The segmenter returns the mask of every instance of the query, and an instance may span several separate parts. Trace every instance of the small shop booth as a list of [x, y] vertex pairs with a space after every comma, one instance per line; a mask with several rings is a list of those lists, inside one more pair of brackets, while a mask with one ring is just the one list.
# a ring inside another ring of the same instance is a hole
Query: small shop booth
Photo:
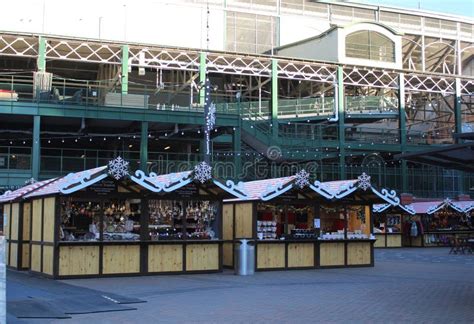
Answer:
[[411, 206], [399, 204], [395, 206], [391, 204], [378, 204], [373, 206], [373, 212], [374, 220], [373, 233], [376, 239], [374, 246], [376, 248], [402, 248], [402, 244], [404, 231], [403, 220], [405, 219], [405, 215], [415, 215], [416, 213]]
[[196, 166], [193, 170], [159, 176], [137, 171], [131, 176], [128, 172], [128, 163], [119, 157], [106, 166], [71, 174], [65, 177], [44, 181], [1, 196], [7, 220], [7, 266], [17, 269], [27, 269], [31, 272], [58, 279], [91, 277], [177, 273], [192, 273], [215, 272], [222, 270], [222, 199], [244, 198], [232, 181], [222, 182], [212, 178], [210, 166], [203, 162]]
[[246, 197], [224, 200], [223, 213], [224, 266], [234, 268], [234, 248], [240, 239], [249, 239], [255, 242], [255, 271], [271, 270], [374, 266], [373, 249], [375, 239], [372, 234], [373, 220], [371, 211], [373, 204], [382, 202], [397, 206], [400, 201], [395, 192], [384, 189], [378, 191], [370, 184], [370, 177], [364, 174], [354, 180], [310, 183], [309, 174], [302, 170], [298, 174], [288, 177], [247, 182], [240, 184], [241, 192], [246, 192]]
[[449, 246], [454, 238], [474, 236], [474, 221], [473, 217], [474, 211], [474, 201], [467, 197], [462, 198], [459, 200], [449, 199], [435, 201], [419, 202], [414, 202], [408, 206], [416, 212], [413, 215], [405, 214], [403, 221], [403, 229], [404, 233], [403, 238], [405, 246], [424, 247]]

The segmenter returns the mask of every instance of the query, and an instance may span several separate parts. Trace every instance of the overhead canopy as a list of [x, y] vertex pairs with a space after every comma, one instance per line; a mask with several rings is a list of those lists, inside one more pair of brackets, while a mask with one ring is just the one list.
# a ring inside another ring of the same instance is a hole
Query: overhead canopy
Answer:
[[[131, 176], [128, 171], [128, 162], [119, 157], [109, 162], [109, 165], [69, 174], [67, 176], [44, 181], [33, 186], [22, 187], [16, 192], [23, 193], [21, 197], [26, 199], [35, 197], [46, 196], [57, 194], [67, 195], [78, 192], [98, 183], [107, 178], [112, 178], [120, 183], [123, 187], [131, 192], [136, 193], [143, 191], [151, 191], [159, 194], [164, 195], [193, 184], [201, 190], [196, 193], [210, 194], [222, 199], [231, 198], [239, 198], [246, 197], [240, 189], [239, 184], [235, 185], [232, 181], [223, 182], [212, 177], [212, 168], [203, 161], [192, 170], [162, 175], [157, 175], [153, 173], [146, 175], [142, 170], [138, 170]], [[5, 201], [15, 199], [20, 196], [9, 192], [2, 196]]]
[[339, 181], [322, 182], [316, 181], [312, 184], [309, 180], [309, 175], [304, 169], [293, 176], [263, 180], [244, 182], [242, 185], [243, 192], [247, 193], [247, 197], [229, 200], [230, 201], [262, 200], [267, 201], [280, 197], [281, 198], [291, 193], [300, 195], [311, 200], [323, 202], [333, 202], [337, 201], [351, 203], [360, 203], [364, 204], [381, 203], [387, 203], [391, 205], [399, 205], [400, 199], [396, 196], [396, 192], [385, 189], [379, 191], [372, 186], [370, 182], [370, 177], [364, 173], [356, 179]]
[[418, 152], [406, 153], [395, 155], [395, 159], [402, 159], [414, 162], [429, 164], [444, 167], [450, 169], [454, 169], [469, 172], [474, 172], [474, 141], [469, 143], [449, 145], [441, 148], [436, 148]]
[[[474, 200], [460, 201], [455, 201], [448, 198], [444, 200], [427, 201], [419, 202], [415, 202], [408, 205], [404, 205], [400, 204], [395, 208], [400, 208], [400, 210], [404, 211], [412, 215], [418, 214], [422, 214], [431, 215], [445, 208], [448, 208], [460, 213], [468, 213], [474, 210]], [[379, 204], [373, 206], [373, 211], [377, 213], [383, 212], [394, 207], [389, 204]]]

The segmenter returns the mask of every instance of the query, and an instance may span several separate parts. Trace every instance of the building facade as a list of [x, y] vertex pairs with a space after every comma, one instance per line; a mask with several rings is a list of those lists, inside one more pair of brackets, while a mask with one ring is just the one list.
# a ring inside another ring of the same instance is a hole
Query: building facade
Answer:
[[134, 2], [123, 6], [100, 4], [93, 15], [78, 11], [58, 14], [55, 1], [45, 1], [42, 8], [22, 10], [1, 22], [0, 45], [0, 185], [4, 190], [22, 185], [29, 179], [44, 179], [102, 165], [116, 155], [121, 155], [143, 170], [160, 173], [186, 170], [204, 158], [204, 81], [209, 78], [212, 86], [211, 97], [216, 106], [216, 125], [212, 132], [212, 159], [217, 175], [228, 178], [251, 179], [290, 175], [302, 167], [324, 181], [350, 178], [363, 172], [369, 173], [377, 185], [425, 197], [458, 195], [474, 188], [474, 175], [445, 168], [396, 160], [393, 155], [454, 143], [453, 133], [471, 132], [474, 126], [473, 91], [474, 22], [470, 19], [428, 12], [345, 3], [279, 0], [215, 1]]

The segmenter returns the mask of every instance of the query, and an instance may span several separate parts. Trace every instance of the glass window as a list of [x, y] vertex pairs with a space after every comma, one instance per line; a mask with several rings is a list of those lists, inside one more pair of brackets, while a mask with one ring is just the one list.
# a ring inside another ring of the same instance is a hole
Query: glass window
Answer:
[[377, 32], [366, 30], [362, 30], [350, 34], [346, 36], [346, 56], [356, 58], [379, 61], [391, 62], [395, 62], [395, 49], [394, 42], [387, 37]]
[[218, 203], [210, 201], [188, 201], [166, 200], [149, 200], [149, 238], [152, 240], [171, 240], [187, 238], [188, 239], [218, 239], [218, 230], [216, 221], [218, 212]]
[[140, 219], [141, 213], [140, 209], [141, 203], [140, 199], [117, 200], [103, 201], [74, 198], [62, 198], [61, 203], [61, 214], [60, 231], [59, 236], [61, 241], [96, 241], [101, 239], [101, 235], [104, 241], [119, 240], [140, 240]]

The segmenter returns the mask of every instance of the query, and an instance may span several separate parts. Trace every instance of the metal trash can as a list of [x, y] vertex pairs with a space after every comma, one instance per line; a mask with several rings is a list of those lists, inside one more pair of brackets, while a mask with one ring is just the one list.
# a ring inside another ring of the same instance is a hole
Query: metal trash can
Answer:
[[253, 275], [255, 270], [255, 242], [251, 240], [246, 239], [242, 239], [235, 244], [234, 251], [234, 269], [236, 275]]

